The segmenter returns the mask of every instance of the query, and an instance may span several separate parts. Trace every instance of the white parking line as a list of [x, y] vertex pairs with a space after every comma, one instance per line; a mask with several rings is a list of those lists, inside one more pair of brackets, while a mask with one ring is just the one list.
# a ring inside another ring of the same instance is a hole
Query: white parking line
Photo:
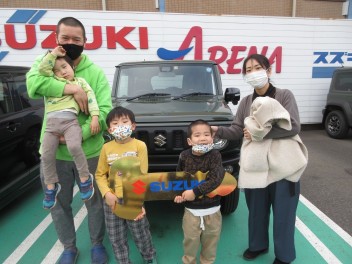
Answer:
[[324, 259], [327, 263], [341, 264], [342, 263], [318, 238], [298, 217], [296, 217], [296, 227], [300, 232], [308, 241], [315, 249]]
[[[17, 263], [26, 253], [52, 222], [50, 213], [23, 241], [4, 262], [4, 264], [10, 264]], [[310, 229], [297, 217], [296, 220], [296, 227], [309, 242], [328, 263], [341, 263], [339, 259], [326, 247]], [[300, 195], [300, 201], [338, 235], [352, 247], [352, 237], [304, 197], [305, 196]], [[43, 264], [52, 263], [58, 259], [63, 251], [63, 247], [58, 239], [52, 248], [41, 263]], [[75, 228], [78, 229], [87, 215], [87, 211], [85, 205], [83, 205], [74, 218]], [[77, 194], [78, 190], [77, 186], [74, 187], [73, 197]]]
[[[54, 260], [56, 264], [56, 262], [59, 258], [61, 254], [63, 251], [63, 247], [60, 241], [58, 239], [52, 248], [41, 263], [42, 264], [52, 264]], [[74, 219], [75, 229], [77, 232], [77, 230], [82, 223], [87, 214], [87, 211], [85, 205], [82, 206], [82, 207], [75, 216]]]
[[10, 264], [17, 263], [23, 256], [31, 247], [42, 234], [49, 225], [51, 224], [52, 220], [50, 213], [26, 238], [12, 253], [4, 262], [4, 264]]
[[[31, 247], [47, 228], [52, 222], [52, 219], [50, 213], [23, 241], [4, 262], [4, 264], [10, 264], [17, 263]], [[74, 197], [78, 191], [78, 187], [76, 186], [75, 186], [73, 194]]]
[[351, 236], [344, 230], [333, 221], [303, 196], [301, 194], [300, 196], [300, 202], [301, 202], [311, 211], [328, 226], [338, 235], [348, 244], [352, 247], [352, 236]]

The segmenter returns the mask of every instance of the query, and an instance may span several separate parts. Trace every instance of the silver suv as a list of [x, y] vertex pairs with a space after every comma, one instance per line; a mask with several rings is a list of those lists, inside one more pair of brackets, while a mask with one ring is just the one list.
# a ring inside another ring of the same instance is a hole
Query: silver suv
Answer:
[[340, 139], [345, 138], [348, 134], [349, 130], [352, 126], [352, 67], [343, 67], [335, 70], [332, 78], [329, 92], [327, 96], [327, 102], [324, 110], [323, 111], [323, 123], [326, 131], [329, 136], [336, 139]]

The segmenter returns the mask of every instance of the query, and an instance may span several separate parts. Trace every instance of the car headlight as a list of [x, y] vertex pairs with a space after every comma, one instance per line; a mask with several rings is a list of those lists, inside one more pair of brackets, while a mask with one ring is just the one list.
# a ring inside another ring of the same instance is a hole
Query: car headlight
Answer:
[[225, 139], [215, 138], [213, 143], [214, 145], [214, 149], [221, 150], [227, 147], [228, 144], [228, 140]]

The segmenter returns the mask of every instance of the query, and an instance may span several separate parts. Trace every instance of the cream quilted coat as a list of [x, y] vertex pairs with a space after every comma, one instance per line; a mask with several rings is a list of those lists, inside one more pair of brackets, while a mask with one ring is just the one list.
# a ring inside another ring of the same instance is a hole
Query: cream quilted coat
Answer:
[[270, 130], [273, 125], [280, 127], [287, 130], [291, 130], [290, 116], [288, 112], [279, 102], [272, 98], [268, 97], [257, 97], [252, 103], [249, 116], [244, 121], [245, 126], [249, 131], [252, 137], [251, 141], [244, 139], [241, 151], [239, 181], [239, 188], [263, 188], [274, 182], [284, 179], [294, 182], [299, 180], [307, 165], [308, 159], [308, 151], [298, 135], [289, 138], [271, 139], [263, 139]]

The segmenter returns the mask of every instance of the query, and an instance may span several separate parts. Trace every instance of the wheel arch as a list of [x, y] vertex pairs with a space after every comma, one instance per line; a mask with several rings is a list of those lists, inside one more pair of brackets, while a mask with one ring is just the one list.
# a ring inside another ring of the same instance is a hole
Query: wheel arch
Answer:
[[346, 115], [344, 109], [341, 105], [327, 105], [325, 108], [325, 110], [323, 116], [323, 124], [325, 124], [326, 118], [329, 113], [333, 111], [341, 111], [345, 116], [346, 118]]

